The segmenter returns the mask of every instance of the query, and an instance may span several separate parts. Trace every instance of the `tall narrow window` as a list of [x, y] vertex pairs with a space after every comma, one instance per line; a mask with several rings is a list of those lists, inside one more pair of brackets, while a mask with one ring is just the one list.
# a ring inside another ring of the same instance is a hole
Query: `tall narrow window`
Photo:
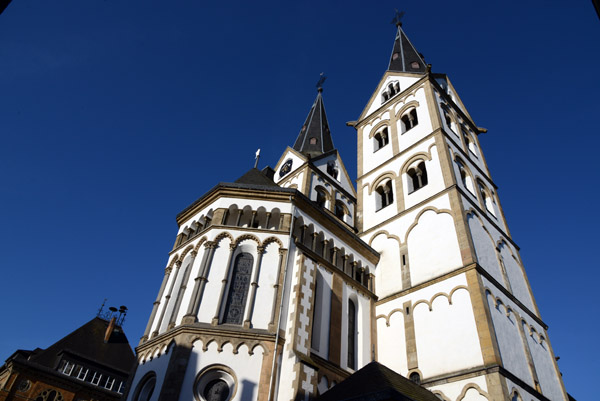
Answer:
[[313, 296], [313, 321], [311, 337], [311, 348], [316, 351], [319, 351], [320, 347], [321, 328], [322, 300], [322, 278], [321, 274], [317, 271], [316, 278]]
[[347, 362], [347, 366], [352, 369], [356, 369], [356, 318], [356, 307], [353, 301], [349, 299], [348, 302], [348, 341]]
[[403, 133], [411, 129], [417, 125], [418, 125], [418, 120], [417, 115], [416, 108], [411, 108], [410, 110], [401, 117], [402, 129], [402, 133]]
[[245, 307], [248, 294], [253, 264], [253, 256], [248, 253], [241, 253], [236, 257], [231, 277], [231, 280], [223, 318], [223, 323], [236, 324], [242, 324]]
[[407, 172], [409, 178], [408, 182], [409, 186], [409, 194], [427, 185], [428, 181], [427, 173], [424, 161], [422, 161], [415, 167], [410, 168]]
[[374, 151], [376, 151], [387, 145], [389, 142], [388, 128], [386, 127], [385, 127], [374, 135]]

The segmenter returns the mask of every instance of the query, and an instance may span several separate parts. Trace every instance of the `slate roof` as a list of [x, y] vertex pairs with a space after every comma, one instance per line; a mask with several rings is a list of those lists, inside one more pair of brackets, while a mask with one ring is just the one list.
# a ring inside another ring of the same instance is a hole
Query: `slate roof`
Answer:
[[[322, 95], [322, 88], [319, 88], [317, 96], [301, 129], [293, 147], [296, 150], [310, 157], [314, 157], [335, 149], [332, 139], [331, 134], [326, 115]], [[311, 144], [311, 138], [316, 138], [316, 143]]]
[[383, 365], [374, 361], [357, 371], [346, 379], [315, 399], [315, 401], [398, 401], [440, 401], [436, 395], [395, 372]]
[[388, 70], [398, 72], [423, 73], [427, 72], [427, 67], [423, 58], [417, 51], [408, 38], [402, 29], [400, 24], [398, 25], [392, 53], [389, 64]]
[[134, 363], [135, 356], [124, 333], [120, 327], [116, 326], [108, 341], [104, 343], [104, 337], [109, 321], [96, 317], [58, 341], [46, 349], [37, 349], [33, 351], [17, 351], [13, 356], [19, 352], [28, 357], [29, 362], [38, 364], [54, 370], [62, 353], [68, 353], [99, 365], [115, 369], [128, 375]]
[[269, 171], [267, 171], [268, 167], [261, 171], [256, 168], [252, 168], [239, 178], [233, 182], [239, 184], [256, 185], [261, 186], [276, 187], [280, 187], [268, 175]]

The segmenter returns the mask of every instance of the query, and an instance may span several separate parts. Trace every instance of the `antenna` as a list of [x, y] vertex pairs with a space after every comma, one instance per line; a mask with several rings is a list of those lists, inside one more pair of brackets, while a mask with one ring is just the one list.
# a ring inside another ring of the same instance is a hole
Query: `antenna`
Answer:
[[102, 304], [97, 313], [97, 317], [101, 317], [101, 316], [103, 313], [103, 309], [107, 300], [106, 298], [105, 298]]
[[104, 307], [107, 300], [108, 299], [104, 299], [104, 301], [101, 307], [98, 312], [97, 317], [101, 318], [110, 322], [114, 317], [116, 325], [121, 326], [123, 325], [128, 309], [125, 305], [121, 305], [118, 309], [113, 306], [109, 307], [105, 312]]
[[395, 26], [400, 27], [402, 26], [402, 22], [401, 20], [405, 13], [404, 11], [400, 12], [399, 13], [398, 9], [395, 9], [395, 15], [391, 23], [392, 24], [397, 25]]

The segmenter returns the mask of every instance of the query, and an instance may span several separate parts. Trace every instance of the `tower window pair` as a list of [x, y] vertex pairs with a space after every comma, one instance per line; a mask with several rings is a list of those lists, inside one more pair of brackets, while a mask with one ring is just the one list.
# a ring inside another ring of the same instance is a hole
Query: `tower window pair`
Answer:
[[397, 81], [393, 81], [388, 84], [386, 89], [382, 92], [382, 103], [383, 103], [387, 101], [397, 94], [400, 93], [400, 89], [399, 82]]
[[408, 178], [408, 192], [409, 194], [416, 191], [420, 189], [428, 184], [428, 178], [425, 163], [421, 160], [415, 167], [411, 167], [407, 172]]
[[374, 151], [377, 151], [385, 146], [389, 143], [389, 137], [388, 130], [387, 126], [376, 133], [373, 138], [374, 138]]
[[375, 189], [376, 195], [376, 210], [382, 209], [388, 206], [393, 203], [393, 198], [392, 181], [388, 180], [386, 183], [379, 186]]
[[418, 121], [416, 108], [411, 108], [409, 111], [402, 115], [401, 120], [402, 129], [402, 133], [406, 132], [418, 125]]

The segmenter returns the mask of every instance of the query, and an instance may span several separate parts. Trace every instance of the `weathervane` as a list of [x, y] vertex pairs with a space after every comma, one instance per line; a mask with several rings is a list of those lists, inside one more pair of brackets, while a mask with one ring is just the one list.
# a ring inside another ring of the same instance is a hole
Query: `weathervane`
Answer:
[[401, 20], [405, 13], [406, 12], [399, 12], [398, 9], [395, 9], [395, 14], [394, 18], [391, 22], [391, 24], [393, 24], [397, 26], [397, 27], [401, 27], [402, 26], [402, 22]]
[[320, 93], [322, 90], [322, 86], [325, 81], [327, 78], [324, 74], [324, 72], [322, 72], [321, 74], [320, 72], [320, 77], [316, 85], [317, 88]]

